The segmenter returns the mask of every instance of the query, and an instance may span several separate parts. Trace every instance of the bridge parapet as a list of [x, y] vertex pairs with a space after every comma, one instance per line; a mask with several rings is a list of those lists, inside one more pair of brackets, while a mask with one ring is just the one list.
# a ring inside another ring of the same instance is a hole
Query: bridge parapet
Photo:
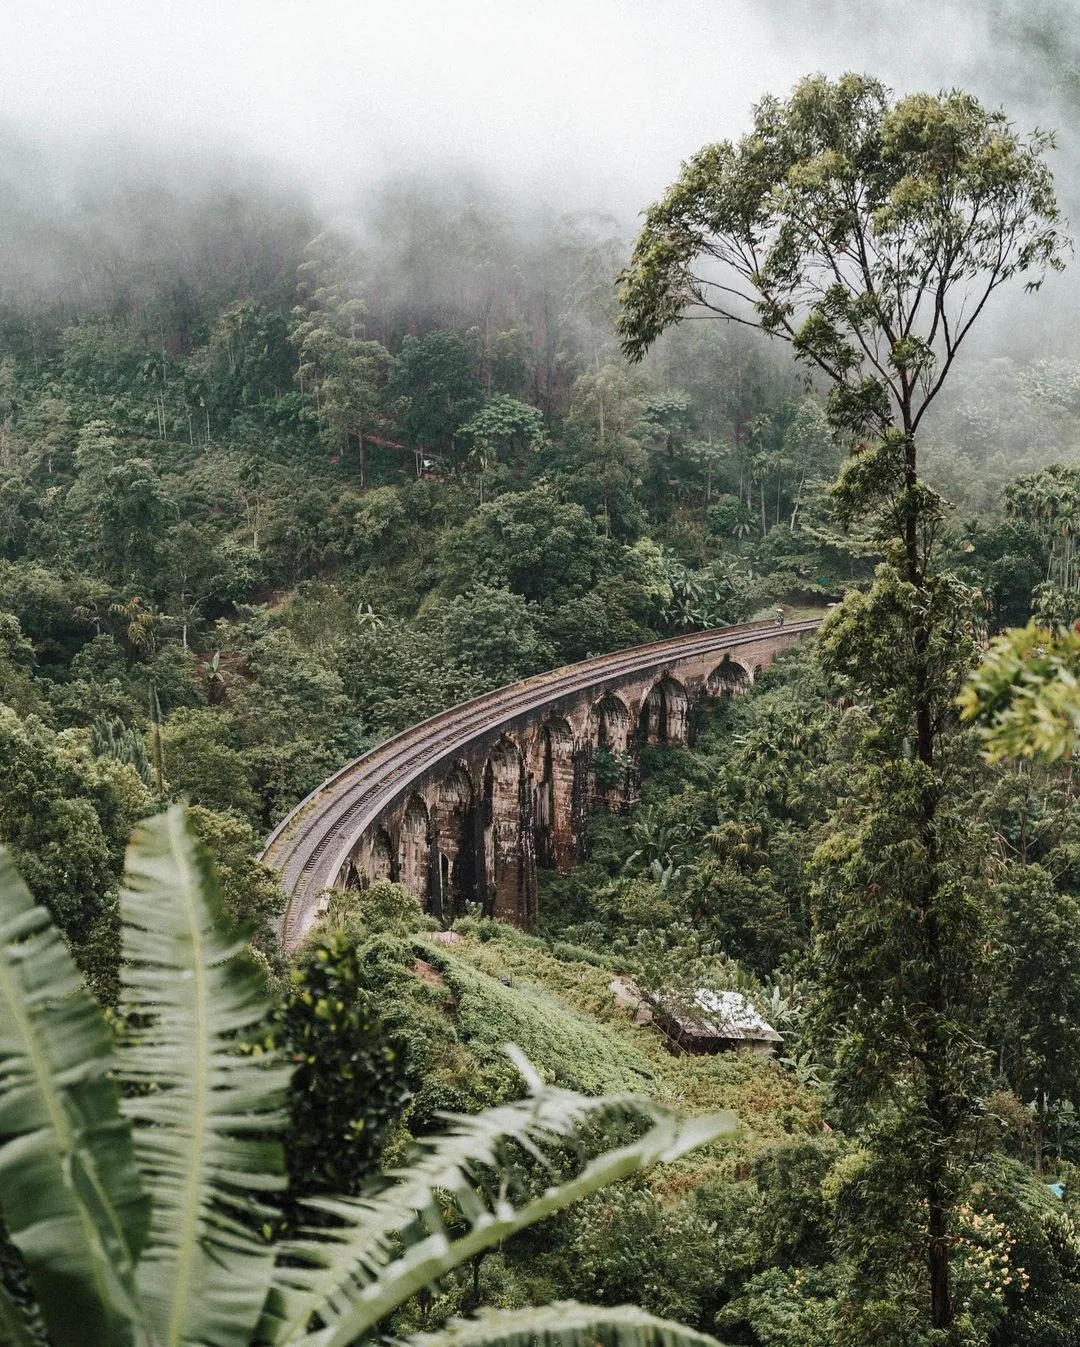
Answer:
[[585, 817], [591, 800], [613, 803], [628, 798], [634, 772], [623, 771], [621, 781], [597, 780], [597, 749], [606, 749], [615, 763], [634, 761], [642, 744], [689, 742], [695, 709], [705, 698], [744, 692], [761, 668], [819, 626], [816, 620], [779, 626], [770, 621], [719, 629], [616, 652], [524, 680], [448, 710], [392, 738], [330, 777], [287, 816], [268, 840], [261, 859], [280, 872], [288, 899], [280, 933], [286, 949], [295, 948], [316, 920], [330, 888], [362, 886], [386, 876], [406, 884], [430, 912], [451, 915], [472, 900], [496, 916], [529, 928], [537, 919], [537, 866], [564, 870], [580, 859]]

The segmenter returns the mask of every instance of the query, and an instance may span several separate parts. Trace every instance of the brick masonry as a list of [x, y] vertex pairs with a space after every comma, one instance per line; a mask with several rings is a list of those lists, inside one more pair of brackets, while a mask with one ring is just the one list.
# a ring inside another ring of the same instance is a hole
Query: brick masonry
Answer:
[[[477, 903], [486, 912], [530, 930], [537, 920], [537, 867], [566, 870], [583, 859], [584, 823], [590, 807], [622, 807], [635, 797], [638, 755], [643, 744], [691, 742], [696, 709], [708, 698], [744, 693], [779, 651], [793, 645], [805, 632], [774, 626], [728, 652], [695, 653], [683, 658], [670, 651], [653, 667], [630, 676], [598, 677], [589, 687], [488, 726], [454, 754], [410, 783], [356, 838], [336, 878], [336, 887], [365, 887], [386, 876], [407, 886], [430, 913], [445, 918], [464, 911], [467, 903]], [[608, 754], [597, 781], [597, 749]]]

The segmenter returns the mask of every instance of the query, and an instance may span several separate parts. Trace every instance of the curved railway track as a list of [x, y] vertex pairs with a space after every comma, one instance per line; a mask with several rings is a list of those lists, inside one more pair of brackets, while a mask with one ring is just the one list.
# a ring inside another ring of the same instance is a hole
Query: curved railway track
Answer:
[[[654, 669], [659, 670], [676, 660], [710, 653], [722, 654], [759, 639], [776, 624], [764, 621], [717, 629], [635, 647], [553, 670], [496, 690], [446, 710], [393, 737], [348, 764], [321, 784], [287, 815], [270, 836], [259, 859], [279, 872], [288, 897], [280, 933], [287, 949], [295, 943], [303, 915], [326, 888], [332, 887], [357, 839], [374, 820], [425, 773], [459, 754], [471, 741], [525, 715], [540, 711], [570, 694]], [[790, 623], [784, 629], [793, 635], [812, 632], [819, 620]]]

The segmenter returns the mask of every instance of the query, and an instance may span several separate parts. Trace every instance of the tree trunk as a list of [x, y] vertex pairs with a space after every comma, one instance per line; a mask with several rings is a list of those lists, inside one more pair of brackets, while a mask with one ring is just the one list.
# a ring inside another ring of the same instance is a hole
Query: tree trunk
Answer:
[[[922, 786], [920, 833], [928, 862], [927, 884], [920, 898], [925, 935], [924, 958], [937, 971], [928, 998], [928, 1007], [936, 1022], [947, 1012], [947, 995], [942, 980], [944, 934], [940, 928], [935, 908], [939, 881], [936, 818], [939, 788], [932, 774]], [[932, 1327], [946, 1329], [953, 1323], [947, 1193], [942, 1157], [934, 1164], [927, 1180], [926, 1196], [928, 1207], [928, 1262]], [[912, 616], [915, 653], [914, 698], [916, 749], [919, 760], [931, 775], [935, 758], [935, 729], [928, 663], [933, 631], [925, 603], [919, 601]], [[919, 553], [918, 517], [915, 496], [918, 486], [917, 445], [911, 429], [910, 405], [902, 406], [906, 439], [905, 482], [910, 501], [903, 529], [907, 579], [922, 597], [927, 587]], [[933, 1030], [926, 1044], [927, 1109], [935, 1134], [932, 1144], [946, 1145], [954, 1138], [956, 1121], [940, 1076], [947, 1050]]]
[[1038, 1106], [1036, 1113], [1035, 1132], [1034, 1170], [1037, 1178], [1043, 1178], [1045, 1136], [1047, 1113], [1047, 1096], [1045, 1091], [1040, 1091]]
[[946, 1214], [943, 1204], [932, 1194], [930, 1203], [929, 1237], [929, 1271], [932, 1326], [937, 1329], [949, 1328], [953, 1320], [953, 1307], [951, 1295], [949, 1245]]
[[805, 470], [804, 470], [795, 493], [792, 510], [789, 522], [789, 529], [794, 534], [797, 515], [800, 507], [802, 490], [805, 484]]
[[154, 770], [156, 789], [159, 796], [163, 794], [165, 778], [164, 758], [161, 731], [161, 709], [155, 685], [151, 683], [149, 696], [150, 710], [153, 732]]

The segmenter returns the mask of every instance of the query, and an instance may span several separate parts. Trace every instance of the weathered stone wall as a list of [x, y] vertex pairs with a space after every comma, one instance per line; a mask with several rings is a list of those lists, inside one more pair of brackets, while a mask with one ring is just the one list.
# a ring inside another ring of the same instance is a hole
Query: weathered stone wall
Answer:
[[[455, 759], [430, 771], [384, 809], [357, 840], [337, 882], [361, 887], [387, 875], [407, 885], [433, 915], [463, 912], [466, 902], [480, 903], [486, 912], [529, 929], [537, 920], [537, 865], [564, 871], [581, 859], [585, 820], [590, 808], [616, 806], [634, 797], [637, 757], [644, 744], [687, 743], [692, 733], [694, 709], [707, 698], [746, 692], [758, 671], [794, 638], [778, 627], [720, 657], [715, 651], [670, 661], [631, 677], [599, 678], [589, 689], [549, 703], [541, 711], [510, 719], [477, 735]], [[623, 768], [615, 782], [596, 780], [595, 755], [603, 747]]]

